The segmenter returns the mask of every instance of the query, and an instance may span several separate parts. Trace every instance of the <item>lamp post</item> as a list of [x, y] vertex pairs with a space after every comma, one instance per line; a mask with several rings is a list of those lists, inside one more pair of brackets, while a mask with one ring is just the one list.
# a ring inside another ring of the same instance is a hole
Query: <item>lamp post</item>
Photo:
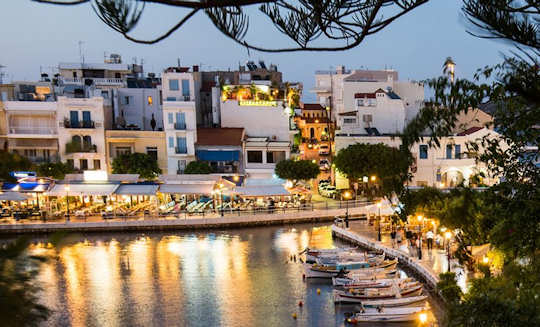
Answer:
[[378, 210], [378, 241], [381, 242], [381, 204], [380, 200], [377, 204]]
[[70, 188], [67, 184], [64, 188], [66, 192], [66, 198], [67, 212], [66, 221], [68, 221], [70, 220], [70, 216], [69, 201], [69, 195], [68, 193]]
[[349, 228], [349, 210], [348, 201], [351, 197], [351, 193], [349, 191], [345, 191], [347, 192], [344, 192], [343, 197], [346, 201], [346, 214], [345, 218], [346, 228]]
[[447, 259], [448, 265], [447, 272], [450, 272], [450, 240], [452, 236], [452, 234], [450, 231], [446, 231], [444, 235], [445, 235], [445, 239], [447, 240]]

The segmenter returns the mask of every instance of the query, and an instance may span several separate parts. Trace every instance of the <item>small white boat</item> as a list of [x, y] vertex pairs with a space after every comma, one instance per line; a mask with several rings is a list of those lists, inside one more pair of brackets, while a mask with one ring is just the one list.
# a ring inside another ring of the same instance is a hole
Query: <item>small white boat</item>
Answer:
[[334, 287], [349, 288], [383, 288], [390, 287], [394, 285], [399, 285], [403, 283], [411, 282], [414, 280], [411, 278], [392, 278], [370, 279], [363, 279], [343, 278], [335, 277], [331, 279]]
[[371, 275], [382, 273], [387, 274], [394, 270], [397, 264], [397, 259], [386, 261], [376, 266], [371, 266], [364, 262], [350, 262], [327, 265], [312, 264], [302, 263], [305, 271], [305, 277], [310, 278], [329, 278], [341, 276], [343, 277], [350, 274], [354, 275], [358, 274]]
[[424, 307], [409, 307], [387, 308], [380, 307], [378, 308], [362, 308], [361, 311], [353, 314], [350, 317], [346, 318], [346, 322], [353, 324], [363, 322], [406, 322], [415, 321], [419, 320], [419, 314], [425, 314], [426, 310]]
[[395, 307], [406, 306], [423, 302], [427, 300], [427, 296], [423, 295], [415, 296], [399, 298], [390, 299], [372, 300], [358, 300], [350, 299], [344, 300], [338, 296], [334, 298], [335, 303], [341, 303], [360, 304], [366, 307]]
[[407, 287], [402, 289], [393, 288], [389, 289], [350, 289], [346, 291], [334, 290], [334, 298], [339, 295], [340, 302], [349, 302], [355, 300], [352, 302], [357, 302], [356, 300], [370, 300], [389, 299], [407, 297], [417, 296], [421, 295], [422, 291], [422, 285], [418, 283], [411, 283], [411, 285], [407, 285]]
[[299, 253], [300, 255], [304, 253], [306, 254], [306, 262], [309, 263], [314, 263], [317, 258], [321, 256], [336, 255], [343, 252], [350, 252], [355, 250], [358, 248], [354, 248], [350, 247], [348, 248], [342, 248], [320, 249], [313, 249], [307, 248], [303, 251]]

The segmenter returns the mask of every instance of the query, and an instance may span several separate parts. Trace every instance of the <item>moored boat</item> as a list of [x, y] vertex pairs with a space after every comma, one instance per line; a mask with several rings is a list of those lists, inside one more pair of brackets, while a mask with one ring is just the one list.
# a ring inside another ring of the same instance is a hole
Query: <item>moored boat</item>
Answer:
[[393, 289], [357, 289], [359, 290], [350, 289], [347, 291], [334, 290], [334, 299], [338, 295], [342, 302], [346, 302], [352, 300], [364, 300], [387, 299], [398, 298], [412, 296], [417, 296], [421, 295], [422, 291], [422, 284], [416, 284], [413, 286], [397, 290]]
[[337, 255], [340, 253], [346, 252], [350, 252], [355, 250], [358, 248], [354, 248], [351, 247], [347, 248], [342, 248], [320, 249], [313, 249], [307, 248], [303, 251], [298, 254], [302, 254], [305, 253], [306, 255], [306, 262], [309, 263], [314, 263], [318, 257], [324, 256], [327, 255]]
[[411, 282], [414, 280], [411, 278], [393, 278], [371, 279], [361, 279], [343, 278], [335, 277], [332, 278], [334, 287], [347, 288], [383, 288], [390, 287], [394, 285], [399, 285], [403, 283]]
[[423, 295], [406, 297], [390, 299], [370, 300], [363, 300], [347, 298], [342, 298], [340, 295], [334, 294], [334, 303], [356, 304], [360, 304], [366, 307], [393, 307], [406, 306], [423, 302], [427, 301], [427, 296]]
[[362, 274], [369, 275], [371, 274], [388, 273], [396, 268], [397, 263], [397, 259], [385, 261], [379, 265], [375, 266], [370, 266], [364, 262], [353, 262], [339, 263], [331, 265], [317, 264], [310, 264], [304, 263], [305, 276], [309, 278], [330, 278], [340, 276], [344, 276], [348, 274]]
[[420, 315], [425, 313], [426, 308], [422, 307], [409, 307], [387, 308], [380, 307], [378, 308], [365, 308], [363, 307], [360, 311], [351, 315], [350, 317], [346, 318], [346, 322], [353, 324], [363, 322], [407, 322], [414, 321], [418, 320]]

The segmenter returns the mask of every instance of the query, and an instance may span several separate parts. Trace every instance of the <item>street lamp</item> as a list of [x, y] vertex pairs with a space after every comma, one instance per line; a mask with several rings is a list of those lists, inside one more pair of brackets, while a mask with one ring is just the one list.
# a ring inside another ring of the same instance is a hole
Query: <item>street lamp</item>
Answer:
[[378, 240], [380, 243], [381, 239], [381, 203], [380, 200], [377, 204], [378, 210]]
[[66, 221], [68, 221], [70, 220], [69, 215], [70, 217], [69, 201], [69, 197], [68, 193], [70, 189], [69, 185], [66, 185], [64, 188], [66, 192], [66, 198], [67, 212]]
[[345, 191], [347, 192], [344, 192], [343, 197], [346, 201], [346, 214], [345, 218], [346, 228], [349, 228], [349, 212], [348, 201], [351, 197], [351, 193], [349, 191]]
[[447, 259], [448, 265], [447, 272], [450, 272], [450, 240], [452, 236], [452, 234], [450, 231], [446, 231], [444, 235], [446, 240], [447, 240]]
[[377, 180], [377, 177], [374, 175], [371, 176], [371, 181], [374, 182]]

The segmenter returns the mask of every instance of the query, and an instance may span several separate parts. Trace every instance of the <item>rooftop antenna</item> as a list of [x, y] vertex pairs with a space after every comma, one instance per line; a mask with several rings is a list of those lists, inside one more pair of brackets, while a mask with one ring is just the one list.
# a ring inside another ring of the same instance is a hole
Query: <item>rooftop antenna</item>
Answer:
[[177, 67], [181, 67], [180, 62], [180, 58], [177, 58]]
[[78, 41], [79, 50], [80, 60], [83, 65], [85, 61], [84, 59], [84, 56], [82, 48], [82, 44], [85, 42], [81, 41]]

